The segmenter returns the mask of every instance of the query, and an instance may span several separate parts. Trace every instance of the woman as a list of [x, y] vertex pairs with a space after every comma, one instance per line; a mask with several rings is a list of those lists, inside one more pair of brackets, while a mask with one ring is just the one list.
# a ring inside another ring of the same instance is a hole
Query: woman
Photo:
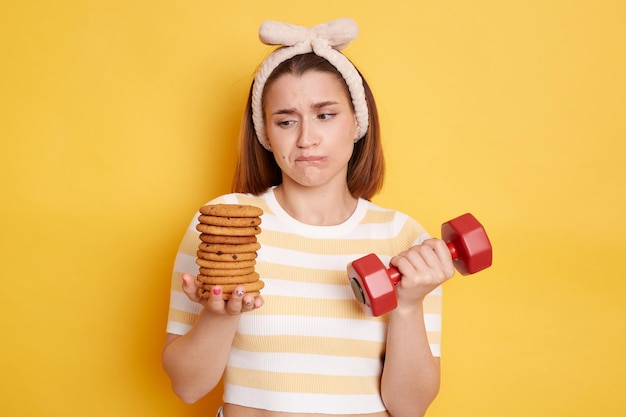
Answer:
[[[172, 382], [173, 389], [185, 402], [194, 402], [212, 390], [224, 378], [224, 407], [218, 412], [227, 417], [262, 417], [314, 415], [422, 416], [439, 391], [440, 285], [455, 273], [446, 243], [429, 237], [416, 221], [397, 211], [381, 208], [369, 201], [382, 187], [384, 167], [375, 102], [368, 86], [352, 63], [339, 50], [357, 35], [357, 27], [351, 19], [342, 19], [309, 29], [267, 21], [261, 26], [260, 37], [265, 43], [283, 45], [265, 60], [257, 72], [250, 94], [241, 137], [240, 154], [231, 193], [210, 202], [258, 205], [264, 211], [256, 269], [266, 284], [261, 296], [254, 297], [239, 287], [225, 303], [217, 286], [206, 301], [196, 295], [194, 252], [198, 239], [193, 220], [183, 242], [176, 262], [167, 337], [162, 363]], [[380, 317], [368, 317], [353, 296], [346, 273], [346, 264], [372, 251], [398, 268], [403, 277], [397, 286], [398, 308]]]

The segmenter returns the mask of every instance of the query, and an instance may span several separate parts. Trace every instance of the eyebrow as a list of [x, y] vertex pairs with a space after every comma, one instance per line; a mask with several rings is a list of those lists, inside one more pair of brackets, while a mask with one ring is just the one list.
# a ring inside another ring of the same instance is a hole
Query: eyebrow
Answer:
[[[325, 107], [328, 106], [339, 104], [337, 101], [327, 100], [328, 101], [323, 101], [318, 103], [314, 103], [311, 107], [315, 109], [320, 109]], [[296, 112], [296, 108], [287, 108], [285, 109], [280, 109], [272, 113], [272, 115], [292, 114]]]
[[312, 107], [316, 109], [319, 109], [327, 106], [339, 104], [338, 102], [329, 100], [327, 101], [325, 101], [318, 103], [313, 104]]

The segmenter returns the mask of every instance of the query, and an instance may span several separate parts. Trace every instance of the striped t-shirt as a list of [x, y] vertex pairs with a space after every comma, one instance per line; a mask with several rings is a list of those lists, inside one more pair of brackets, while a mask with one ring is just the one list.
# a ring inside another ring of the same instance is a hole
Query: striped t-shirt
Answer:
[[[228, 194], [209, 203], [251, 204], [263, 209], [261, 232], [257, 237], [261, 245], [255, 267], [265, 285], [261, 293], [265, 302], [262, 308], [242, 315], [224, 374], [224, 402], [281, 412], [339, 414], [373, 413], [386, 410], [379, 393], [385, 347], [388, 316], [372, 317], [366, 315], [352, 292], [346, 269], [350, 262], [370, 253], [376, 253], [386, 265], [392, 256], [426, 239], [428, 235], [416, 221], [399, 212], [379, 207], [361, 198], [353, 215], [342, 224], [334, 226], [314, 226], [301, 223], [289, 216], [279, 205], [271, 189], [262, 195]], [[193, 275], [199, 273], [195, 258], [199, 241], [195, 217], [187, 231], [176, 258], [172, 282], [167, 332], [182, 335], [189, 331], [202, 307], [188, 299], [181, 289], [181, 276], [184, 271]], [[441, 312], [441, 288], [428, 295], [424, 303], [426, 327], [433, 356], [440, 356]]]

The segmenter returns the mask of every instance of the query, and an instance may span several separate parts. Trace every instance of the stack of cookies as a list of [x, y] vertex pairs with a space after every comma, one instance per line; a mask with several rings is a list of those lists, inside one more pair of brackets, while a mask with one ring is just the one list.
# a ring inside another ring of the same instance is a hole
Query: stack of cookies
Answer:
[[227, 204], [206, 205], [200, 208], [199, 223], [196, 227], [200, 234], [201, 242], [198, 249], [196, 262], [200, 267], [196, 282], [199, 288], [198, 295], [203, 298], [208, 298], [214, 286], [220, 285], [223, 299], [228, 300], [235, 289], [238, 285], [243, 285], [247, 294], [257, 296], [264, 285], [255, 271], [257, 252], [261, 245], [257, 241], [257, 236], [261, 231], [260, 224], [263, 211], [259, 208], [251, 205]]

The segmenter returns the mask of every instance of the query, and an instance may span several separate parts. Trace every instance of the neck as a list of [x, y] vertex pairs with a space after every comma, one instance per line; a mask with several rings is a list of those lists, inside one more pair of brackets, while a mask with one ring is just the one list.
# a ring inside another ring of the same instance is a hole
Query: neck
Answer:
[[274, 193], [278, 202], [285, 211], [293, 218], [305, 224], [320, 226], [329, 226], [341, 224], [347, 220], [353, 213], [357, 206], [357, 199], [352, 196], [347, 187], [341, 190], [332, 190], [322, 187], [318, 188], [314, 187], [303, 187], [284, 183], [275, 188]]

